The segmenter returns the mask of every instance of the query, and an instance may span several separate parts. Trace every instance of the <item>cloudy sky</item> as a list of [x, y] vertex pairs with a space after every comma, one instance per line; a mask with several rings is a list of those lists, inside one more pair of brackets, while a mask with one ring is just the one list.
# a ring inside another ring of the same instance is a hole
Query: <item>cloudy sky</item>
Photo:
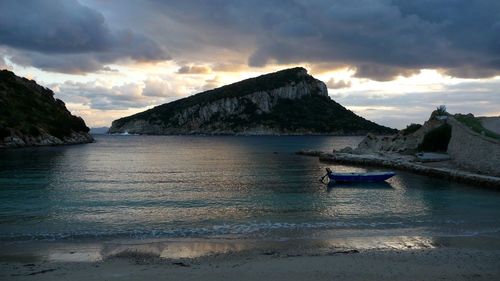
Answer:
[[112, 120], [167, 102], [199, 92], [260, 74], [294, 66], [304, 66], [313, 75], [327, 83], [331, 98], [362, 116], [385, 125], [400, 128], [412, 122], [423, 122], [437, 105], [445, 104], [449, 111], [492, 116], [500, 116], [500, 0], [417, 0], [291, 0], [287, 1], [269, 0], [166, 0], [162, 1], [130, 0], [24, 0], [1, 0], [0, 5], [0, 68], [7, 68], [54, 90], [72, 112], [83, 117], [90, 126], [109, 126]]

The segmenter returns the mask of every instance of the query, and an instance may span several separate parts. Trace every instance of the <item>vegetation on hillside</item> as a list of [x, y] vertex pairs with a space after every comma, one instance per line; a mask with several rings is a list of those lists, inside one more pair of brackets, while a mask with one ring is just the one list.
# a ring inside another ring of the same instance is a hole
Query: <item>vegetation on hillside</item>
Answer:
[[401, 130], [401, 133], [406, 136], [407, 135], [409, 135], [415, 132], [423, 126], [421, 124], [417, 124], [413, 123], [409, 125], [405, 128], [406, 129]]
[[27, 79], [18, 77], [14, 73], [4, 70], [0, 72], [0, 139], [14, 133], [23, 135], [38, 136], [42, 130], [60, 139], [70, 135], [72, 131], [82, 132], [88, 132], [89, 130], [84, 121], [79, 117], [73, 116], [66, 108], [64, 102], [53, 97], [53, 92]]
[[465, 114], [458, 114], [454, 115], [454, 116], [456, 120], [457, 120], [468, 127], [473, 130], [473, 131], [488, 137], [496, 139], [500, 139], [500, 135], [487, 129], [483, 127], [480, 120], [476, 118], [471, 114], [463, 115]]
[[328, 97], [316, 95], [306, 96], [298, 100], [280, 100], [270, 113], [257, 115], [255, 113], [249, 121], [254, 124], [261, 124], [273, 128], [277, 128], [285, 131], [308, 130], [314, 133], [337, 132], [343, 132], [347, 133], [351, 132], [360, 133], [372, 132], [376, 133], [387, 134], [396, 132], [396, 130], [376, 124], [361, 117], [332, 100]]

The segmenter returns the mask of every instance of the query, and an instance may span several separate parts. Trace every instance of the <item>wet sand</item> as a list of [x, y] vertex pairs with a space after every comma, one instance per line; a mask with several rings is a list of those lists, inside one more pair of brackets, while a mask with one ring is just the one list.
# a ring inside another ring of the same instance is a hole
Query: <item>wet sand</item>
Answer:
[[184, 259], [180, 260], [160, 259], [145, 256], [125, 257], [117, 257], [99, 262], [58, 262], [54, 263], [42, 262], [25, 264], [4, 262], [0, 265], [0, 280], [70, 280], [74, 281], [87, 280], [234, 280], [429, 280], [500, 280], [500, 253], [496, 251], [484, 251], [441, 249], [428, 249], [426, 250], [398, 251], [386, 251], [374, 250], [366, 251], [334, 252], [317, 256], [313, 255], [288, 256], [277, 253], [250, 253], [237, 255], [227, 254], [196, 259]]
[[33, 256], [29, 257], [20, 252], [16, 255], [4, 256], [0, 261], [0, 280], [69, 280], [73, 281], [88, 280], [180, 280], [310, 280], [500, 280], [500, 249], [496, 247], [489, 248], [486, 244], [480, 243], [481, 247], [471, 243], [466, 247], [447, 247], [434, 243], [426, 244], [424, 240], [414, 238], [407, 240], [394, 240], [403, 242], [388, 242], [380, 247], [339, 248], [337, 242], [326, 241], [313, 241], [299, 244], [295, 241], [281, 242], [263, 242], [253, 241], [247, 242], [221, 241], [217, 242], [203, 241], [164, 242], [141, 244], [118, 244], [105, 246], [94, 244], [84, 244], [79, 247], [54, 244], [45, 250], [54, 248], [50, 255]]

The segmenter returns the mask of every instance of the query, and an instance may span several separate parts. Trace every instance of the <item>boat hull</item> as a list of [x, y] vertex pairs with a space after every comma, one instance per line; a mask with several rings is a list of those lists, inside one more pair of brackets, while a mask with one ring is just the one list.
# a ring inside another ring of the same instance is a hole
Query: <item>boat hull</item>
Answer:
[[396, 174], [393, 172], [382, 172], [380, 173], [332, 173], [328, 174], [328, 176], [331, 181], [340, 182], [377, 182], [384, 181], [394, 176]]

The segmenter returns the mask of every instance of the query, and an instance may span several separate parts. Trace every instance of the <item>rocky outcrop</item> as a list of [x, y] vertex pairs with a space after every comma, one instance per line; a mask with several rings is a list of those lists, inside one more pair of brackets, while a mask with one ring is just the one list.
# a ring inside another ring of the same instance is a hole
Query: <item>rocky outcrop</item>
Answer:
[[390, 136], [378, 136], [368, 135], [358, 146], [352, 153], [355, 154], [393, 153], [413, 154], [420, 149], [426, 135], [430, 132], [444, 125], [451, 126], [451, 135], [445, 151], [449, 156], [454, 165], [463, 169], [477, 173], [496, 176], [500, 176], [500, 140], [489, 136], [494, 136], [491, 132], [486, 133], [487, 129], [478, 127], [479, 121], [471, 114], [465, 115], [457, 114], [436, 118], [432, 117], [419, 129], [413, 133], [409, 134], [400, 133]]
[[415, 132], [408, 134], [403, 131], [401, 131], [394, 135], [384, 136], [376, 136], [372, 134], [368, 134], [360, 143], [356, 149], [357, 153], [368, 153], [381, 151], [388, 152], [409, 153], [413, 153], [417, 152], [419, 146], [422, 142], [426, 134], [436, 128], [444, 124], [444, 120], [438, 120], [432, 119], [426, 122], [425, 122], [423, 126]]
[[116, 120], [112, 124], [109, 133], [164, 134], [245, 134], [249, 135], [296, 134], [343, 134], [373, 132], [377, 133], [386, 132], [392, 132], [390, 128], [383, 127], [360, 117], [336, 103], [329, 98], [326, 85], [308, 74], [304, 68], [293, 68], [249, 79], [166, 104], [138, 114]]
[[449, 118], [448, 122], [452, 127], [452, 135], [448, 147], [448, 152], [453, 162], [462, 167], [472, 171], [491, 175], [500, 176], [500, 140], [494, 139], [475, 132], [454, 118]]
[[52, 91], [37, 84], [36, 82], [20, 77], [9, 71], [4, 70], [0, 72], [0, 148], [52, 145], [72, 144], [93, 142], [93, 138], [88, 133], [89, 129], [81, 118], [73, 115], [69, 112], [62, 101], [54, 98]]
[[0, 148], [5, 147], [12, 148], [16, 147], [37, 146], [63, 145], [67, 144], [71, 144], [90, 143], [94, 141], [90, 134], [83, 132], [73, 132], [69, 135], [61, 138], [58, 138], [52, 135], [48, 134], [44, 132], [37, 136], [30, 135], [16, 134], [5, 137], [2, 144], [0, 144]]

